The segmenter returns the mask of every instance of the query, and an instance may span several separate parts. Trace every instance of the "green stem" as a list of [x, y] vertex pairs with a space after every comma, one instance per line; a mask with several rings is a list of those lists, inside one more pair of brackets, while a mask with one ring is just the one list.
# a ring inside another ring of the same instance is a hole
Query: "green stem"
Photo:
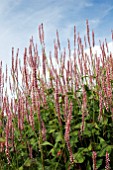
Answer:
[[41, 147], [42, 141], [42, 135], [40, 121], [39, 123], [39, 147], [41, 154], [42, 168], [42, 170], [46, 169], [44, 167], [44, 158], [42, 146]]
[[[41, 136], [43, 135], [40, 135], [39, 140], [39, 146], [41, 154], [42, 167], [42, 170], [46, 169], [44, 167], [44, 163], [43, 150], [41, 145], [42, 141], [42, 137]], [[40, 134], [41, 134], [41, 133], [40, 132]]]

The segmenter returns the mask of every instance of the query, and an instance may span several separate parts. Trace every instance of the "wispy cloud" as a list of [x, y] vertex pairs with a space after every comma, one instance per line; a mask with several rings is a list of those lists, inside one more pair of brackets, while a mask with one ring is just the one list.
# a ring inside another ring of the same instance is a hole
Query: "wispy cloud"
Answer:
[[48, 0], [44, 1], [40, 0], [35, 1], [27, 0], [4, 0], [0, 5], [0, 26], [1, 24], [0, 31], [0, 60], [4, 60], [4, 63], [8, 63], [11, 59], [11, 49], [13, 45], [16, 48], [20, 48], [20, 58], [24, 51], [24, 47], [29, 45], [29, 39], [33, 34], [35, 42], [39, 41], [38, 40], [38, 26], [40, 23], [44, 23], [45, 37], [46, 45], [49, 50], [53, 47], [53, 41], [55, 37], [55, 32], [57, 28], [59, 30], [60, 38], [63, 46], [67, 45], [67, 38], [70, 38], [73, 42], [73, 28], [75, 24], [78, 32], [83, 36], [86, 32], [86, 22], [85, 24], [86, 19], [89, 19], [90, 28], [95, 30], [97, 38], [101, 38], [104, 34], [105, 38], [108, 35], [105, 31], [113, 26], [112, 23], [108, 25], [104, 23], [104, 19], [110, 15], [111, 17], [113, 6], [112, 1], [106, 0], [106, 2], [101, 2], [94, 0], [67, 0], [61, 0], [63, 1], [57, 0], [58, 1], [52, 0]]
[[0, 5], [0, 16], [2, 15], [6, 15], [5, 16], [9, 14], [21, 1], [22, 0], [15, 0], [17, 1], [11, 0], [6, 0], [2, 1], [2, 3]]

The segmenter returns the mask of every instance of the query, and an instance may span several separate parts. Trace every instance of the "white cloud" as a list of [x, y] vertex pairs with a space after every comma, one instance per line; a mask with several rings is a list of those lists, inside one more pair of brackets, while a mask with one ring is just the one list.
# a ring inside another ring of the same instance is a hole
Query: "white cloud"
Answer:
[[[44, 24], [45, 34], [48, 36], [45, 36], [47, 41], [51, 40], [52, 36], [55, 32], [56, 26], [61, 18], [61, 9], [59, 8], [54, 8], [56, 7], [51, 8], [51, 6], [46, 7], [46, 8], [33, 11], [33, 9], [27, 9], [26, 11], [22, 10], [20, 14], [18, 11], [15, 15], [8, 17], [10, 18], [7, 17], [1, 20], [1, 23], [2, 27], [0, 27], [0, 35], [1, 33], [0, 40], [3, 42], [1, 43], [0, 44], [0, 60], [2, 60], [4, 64], [5, 63], [11, 63], [11, 49], [14, 45], [15, 49], [19, 47], [21, 52], [21, 56], [23, 53], [24, 47], [28, 46], [30, 37], [33, 35], [35, 37], [35, 41], [37, 41], [38, 37], [38, 25], [43, 22]], [[7, 14], [11, 15], [11, 9], [20, 3], [16, 4], [18, 3], [13, 4], [13, 7], [10, 7], [9, 4], [14, 0], [11, 0], [7, 2], [5, 0], [4, 3], [0, 7], [1, 11], [7, 11]], [[1, 18], [1, 14], [0, 16]]]
[[[82, 10], [89, 8], [95, 5], [89, 0], [69, 0], [71, 1], [64, 0], [60, 1], [60, 0], [56, 1], [52, 0], [40, 1], [42, 0], [34, 1], [28, 1], [16, 0], [17, 1], [11, 0], [4, 0], [0, 5], [0, 41], [3, 43], [0, 43], [0, 60], [4, 60], [4, 63], [11, 63], [11, 49], [13, 45], [15, 48], [15, 52], [18, 47], [20, 48], [20, 57], [22, 58], [24, 47], [28, 46], [29, 42], [29, 39], [33, 34], [35, 42], [39, 43], [38, 34], [38, 25], [44, 22], [45, 38], [47, 48], [52, 50], [53, 45], [53, 41], [55, 37], [55, 33], [57, 28], [59, 31], [60, 39], [62, 43], [62, 48], [66, 44], [67, 46], [67, 37], [68, 39], [69, 37], [73, 44], [73, 29], [75, 24], [77, 28], [77, 32], [80, 32], [81, 37], [82, 36], [86, 33], [86, 17], [84, 20], [84, 14]], [[89, 25], [94, 29], [98, 28], [101, 22], [102, 17], [101, 13], [96, 13], [94, 19], [94, 17], [90, 17], [89, 21]], [[106, 11], [102, 11], [105, 15], [112, 10], [113, 7], [107, 6]], [[73, 12], [72, 16], [70, 13], [73, 11]], [[70, 18], [73, 17], [74, 19]]]
[[88, 4], [86, 1], [85, 6], [86, 7], [92, 7], [93, 5], [94, 4], [89, 2]]
[[108, 15], [111, 11], [112, 9], [113, 11], [113, 4], [111, 7], [111, 5], [107, 7], [106, 8], [104, 12], [103, 17], [103, 18]]
[[0, 2], [0, 16], [6, 15], [5, 16], [9, 14], [15, 7], [19, 5], [22, 0], [15, 0], [17, 1], [11, 0], [4, 0], [4, 2], [3, 0], [1, 4]]
[[[102, 56], [102, 52], [101, 49], [99, 45], [95, 45], [92, 49], [92, 53], [94, 54], [98, 54], [97, 55], [99, 58], [101, 54]], [[109, 55], [111, 52], [113, 55], [113, 42], [109, 42], [107, 43], [108, 45], [108, 53], [107, 50], [106, 45], [105, 48], [106, 55]], [[85, 50], [85, 54], [86, 52], [89, 56], [90, 54], [90, 49], [89, 48]]]

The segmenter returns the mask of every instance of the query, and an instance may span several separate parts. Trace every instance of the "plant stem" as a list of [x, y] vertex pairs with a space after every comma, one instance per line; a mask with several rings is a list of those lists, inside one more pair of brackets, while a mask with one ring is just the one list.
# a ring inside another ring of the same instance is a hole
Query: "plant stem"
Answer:
[[[42, 142], [42, 135], [40, 135], [39, 138], [39, 146], [41, 154], [42, 167], [42, 170], [46, 169], [44, 168], [44, 164], [43, 151], [41, 144]], [[40, 132], [40, 134], [41, 134], [41, 133]]]
[[42, 141], [42, 135], [40, 121], [39, 123], [39, 147], [41, 154], [42, 168], [42, 170], [46, 169], [44, 167], [44, 159], [42, 145], [41, 147]]

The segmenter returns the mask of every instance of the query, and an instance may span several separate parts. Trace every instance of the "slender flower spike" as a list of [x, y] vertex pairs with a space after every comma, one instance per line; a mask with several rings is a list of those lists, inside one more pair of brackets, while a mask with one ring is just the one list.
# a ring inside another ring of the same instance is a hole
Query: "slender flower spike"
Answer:
[[92, 154], [93, 166], [93, 170], [97, 170], [96, 165], [96, 160], [97, 154], [94, 150]]
[[74, 48], [76, 48], [76, 26], [74, 26]]
[[46, 141], [46, 130], [45, 125], [43, 119], [41, 122], [42, 133], [42, 137], [43, 141]]
[[72, 150], [70, 142], [70, 134], [69, 136], [70, 131], [70, 127], [72, 116], [72, 107], [73, 109], [72, 101], [70, 104], [69, 111], [66, 124], [65, 133], [65, 139], [69, 153], [70, 157], [70, 162], [73, 163], [74, 161]]
[[2, 61], [0, 64], [0, 110], [2, 106]]
[[100, 121], [102, 117], [103, 102], [102, 93], [103, 92], [99, 91], [99, 113], [98, 120]]
[[81, 132], [83, 132], [85, 128], [85, 116], [87, 115], [86, 110], [87, 112], [87, 95], [84, 87], [83, 89], [83, 93], [82, 106], [82, 119]]
[[55, 94], [55, 98], [56, 110], [58, 114], [58, 117], [59, 125], [62, 126], [61, 116], [60, 115], [60, 111], [59, 98], [59, 91], [58, 87], [59, 83], [58, 85], [58, 80], [57, 78], [56, 83]]
[[87, 35], [89, 47], [91, 46], [90, 43], [90, 33], [88, 20], [86, 20], [87, 31]]
[[95, 46], [95, 42], [94, 35], [94, 31], [92, 31], [92, 42], [93, 48]]
[[110, 153], [106, 152], [106, 163], [105, 170], [110, 170], [111, 169], [110, 166], [110, 162], [109, 164], [110, 160], [109, 158], [109, 154]]
[[56, 32], [57, 40], [57, 42], [59, 50], [61, 50], [61, 48], [60, 43], [58, 29]]
[[5, 132], [6, 132], [6, 138], [5, 147], [6, 147], [5, 151], [7, 159], [8, 164], [10, 164], [10, 159], [9, 146], [8, 137], [9, 139], [9, 122], [7, 120]]

